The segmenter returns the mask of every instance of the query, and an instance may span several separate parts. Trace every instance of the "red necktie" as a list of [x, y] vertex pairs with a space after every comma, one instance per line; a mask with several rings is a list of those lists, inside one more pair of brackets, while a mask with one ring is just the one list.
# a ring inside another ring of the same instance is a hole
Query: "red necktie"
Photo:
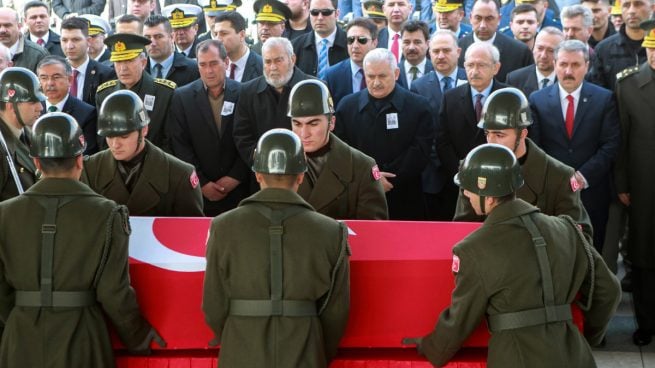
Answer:
[[42, 38], [38, 38], [37, 43], [38, 45], [43, 47], [45, 43], [43, 39]]
[[70, 94], [75, 97], [77, 98], [78, 96], [77, 78], [79, 73], [79, 71], [75, 69], [73, 69], [73, 79], [72, 83], [70, 87]]
[[573, 133], [574, 119], [574, 100], [573, 96], [569, 95], [567, 96], [568, 104], [566, 114], [565, 126], [569, 139], [571, 138]]
[[229, 78], [233, 80], [235, 79], [235, 74], [236, 64], [232, 63], [230, 65], [230, 69]]
[[393, 37], [393, 41], [391, 47], [391, 52], [395, 57], [397, 63], [399, 59], [399, 34], [395, 33]]
[[476, 121], [479, 122], [480, 120], [483, 107], [482, 104], [482, 99], [483, 95], [481, 94], [477, 94], [476, 97], [475, 105]]

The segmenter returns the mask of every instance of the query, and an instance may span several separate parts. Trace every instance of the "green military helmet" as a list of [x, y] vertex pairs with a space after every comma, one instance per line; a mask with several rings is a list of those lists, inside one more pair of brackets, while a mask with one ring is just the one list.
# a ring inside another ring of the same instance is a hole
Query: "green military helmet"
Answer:
[[0, 75], [0, 101], [17, 103], [24, 102], [41, 102], [46, 100], [45, 96], [41, 91], [40, 83], [36, 75], [28, 69], [21, 67], [9, 67], [2, 71]]
[[269, 130], [260, 137], [254, 152], [254, 163], [252, 169], [254, 172], [266, 174], [283, 174], [288, 175], [299, 174], [305, 172], [307, 168], [306, 160], [300, 139], [290, 130], [277, 128]]
[[334, 114], [333, 100], [327, 87], [323, 82], [315, 79], [309, 79], [297, 83], [292, 89], [289, 96], [288, 117], [302, 117], [326, 114]]
[[463, 189], [467, 190], [480, 196], [501, 197], [513, 193], [524, 184], [521, 172], [520, 166], [512, 151], [502, 145], [490, 143], [478, 146], [469, 152], [462, 164], [460, 168], [459, 173], [455, 175], [454, 182]]
[[71, 116], [67, 114], [59, 112], [52, 112], [41, 116], [35, 123], [32, 129], [32, 141], [30, 149], [30, 156], [37, 158], [73, 158], [83, 153], [86, 147], [84, 136], [76, 120]]
[[121, 90], [111, 93], [103, 102], [100, 109], [97, 124], [97, 135], [104, 137], [108, 137], [124, 135], [134, 131], [140, 130], [149, 124], [149, 118], [144, 106], [143, 102], [137, 94], [129, 90]]
[[530, 126], [532, 122], [529, 105], [526, 96], [518, 89], [510, 87], [500, 89], [495, 91], [489, 95], [485, 102], [478, 127], [482, 129], [494, 129], [498, 130], [507, 129], [521, 129]]

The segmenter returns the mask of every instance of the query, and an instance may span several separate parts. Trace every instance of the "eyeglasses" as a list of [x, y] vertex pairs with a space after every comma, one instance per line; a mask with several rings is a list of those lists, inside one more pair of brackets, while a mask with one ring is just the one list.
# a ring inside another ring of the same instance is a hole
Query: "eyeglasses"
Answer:
[[356, 36], [358, 37], [352, 36], [348, 36], [347, 38], [347, 42], [350, 46], [351, 45], [355, 42], [355, 40], [360, 44], [364, 45], [368, 43], [369, 39], [368, 37], [362, 36]]
[[325, 17], [327, 17], [331, 15], [335, 12], [336, 9], [311, 9], [310, 12], [311, 15], [316, 17], [317, 16], [320, 14], [324, 16]]

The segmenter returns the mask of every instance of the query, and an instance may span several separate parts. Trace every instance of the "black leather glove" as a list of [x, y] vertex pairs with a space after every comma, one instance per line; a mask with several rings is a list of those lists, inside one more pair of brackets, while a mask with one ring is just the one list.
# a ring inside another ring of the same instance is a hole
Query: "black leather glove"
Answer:
[[404, 345], [416, 345], [417, 351], [422, 354], [421, 345], [422, 341], [422, 337], [406, 337], [402, 339], [401, 343]]
[[136, 355], [150, 355], [151, 351], [150, 346], [153, 341], [158, 344], [162, 348], [166, 348], [166, 343], [163, 338], [159, 335], [155, 329], [151, 327], [150, 331], [148, 333], [142, 343], [138, 346], [129, 350], [130, 353]]

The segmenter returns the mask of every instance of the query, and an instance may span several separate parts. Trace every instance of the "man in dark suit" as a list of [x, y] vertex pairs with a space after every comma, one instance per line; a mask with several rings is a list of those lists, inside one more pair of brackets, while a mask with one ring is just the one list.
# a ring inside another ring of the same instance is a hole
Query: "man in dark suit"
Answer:
[[561, 30], [554, 27], [545, 27], [539, 33], [535, 41], [535, 46], [532, 52], [535, 60], [535, 64], [521, 68], [509, 73], [506, 78], [506, 83], [519, 89], [528, 97], [533, 92], [556, 83], [555, 63], [554, 58], [555, 50], [564, 39], [564, 35]]
[[[457, 173], [460, 161], [465, 158], [469, 151], [475, 147], [486, 142], [484, 132], [477, 127], [481, 114], [484, 102], [491, 92], [508, 86], [494, 79], [500, 67], [498, 50], [490, 44], [478, 42], [472, 45], [467, 49], [464, 63], [469, 83], [452, 89], [445, 93], [441, 105], [436, 133], [436, 151], [443, 167], [445, 178], [451, 178]], [[450, 179], [444, 186], [443, 193], [445, 210], [453, 218], [458, 194], [458, 189]]]
[[380, 30], [378, 37], [378, 47], [388, 49], [393, 53], [398, 63], [400, 60], [401, 56], [402, 34], [401, 36], [402, 25], [408, 20], [414, 9], [412, 3], [408, 0], [384, 0], [382, 8], [383, 12], [386, 17], [388, 26]]
[[175, 82], [178, 87], [183, 86], [198, 79], [199, 75], [196, 61], [188, 58], [179, 53], [174, 51], [172, 37], [172, 28], [168, 19], [161, 15], [153, 14], [148, 17], [144, 24], [144, 36], [152, 42], [145, 47], [148, 54], [148, 62], [145, 70], [149, 72], [154, 78], [162, 78]]
[[71, 66], [73, 75], [70, 92], [71, 95], [95, 107], [95, 97], [98, 86], [116, 77], [113, 69], [92, 59], [88, 54], [87, 50], [89, 50], [88, 35], [89, 29], [86, 20], [79, 18], [70, 18], [63, 21], [61, 28], [61, 40], [64, 52], [68, 62]]
[[460, 66], [463, 66], [466, 49], [476, 41], [486, 41], [493, 40], [493, 44], [498, 50], [500, 54], [500, 68], [496, 77], [499, 80], [505, 80], [508, 73], [514, 70], [533, 64], [534, 60], [528, 47], [520, 41], [517, 41], [498, 32], [499, 14], [497, 0], [476, 0], [470, 18], [471, 23], [473, 27], [473, 33], [468, 35], [460, 40], [459, 44], [463, 51], [459, 60]]
[[263, 63], [260, 55], [250, 50], [245, 41], [246, 35], [246, 22], [242, 15], [237, 12], [224, 12], [216, 17], [213, 29], [216, 35], [217, 39], [223, 43], [228, 55], [229, 62], [228, 69], [228, 78], [241, 82], [246, 82], [262, 75], [263, 71]]
[[412, 82], [425, 75], [429, 72], [433, 70], [432, 64], [427, 57], [429, 33], [429, 29], [427, 24], [421, 21], [408, 21], [403, 26], [401, 34], [402, 36], [402, 51], [403, 57], [399, 64], [400, 74], [398, 81], [399, 85], [407, 89], [411, 86]]
[[339, 13], [336, 8], [337, 0], [312, 0], [310, 3], [310, 20], [314, 31], [298, 37], [292, 41], [294, 52], [297, 58], [296, 64], [298, 68], [307, 74], [317, 76], [323, 80], [325, 77], [325, 73], [330, 66], [348, 58], [346, 33], [337, 26], [337, 21]]
[[372, 157], [379, 167], [379, 176], [386, 193], [390, 219], [401, 220], [425, 220], [425, 213], [421, 182], [421, 175], [429, 160], [430, 147], [433, 140], [432, 120], [428, 103], [424, 97], [416, 95], [396, 85], [399, 72], [394, 56], [389, 50], [378, 48], [368, 53], [363, 62], [367, 82], [367, 89], [345, 97], [337, 107], [335, 133], [349, 145]]
[[39, 0], [34, 0], [24, 4], [24, 19], [28, 29], [25, 35], [26, 38], [46, 49], [50, 54], [55, 55], [64, 56], [60, 42], [60, 35], [49, 29], [50, 21], [50, 11], [47, 4]]
[[327, 84], [335, 106], [337, 106], [342, 98], [348, 95], [366, 88], [366, 82], [362, 65], [363, 60], [367, 53], [377, 47], [377, 27], [370, 19], [362, 18], [357, 18], [348, 23], [346, 30], [348, 46], [348, 51], [350, 58], [342, 61], [331, 67], [326, 71], [325, 80]]
[[[431, 61], [434, 70], [413, 82], [409, 90], [427, 98], [431, 109], [431, 115], [433, 119], [433, 129], [437, 130], [439, 113], [444, 93], [449, 90], [463, 84], [467, 84], [466, 74], [463, 68], [459, 68], [457, 63], [461, 50], [457, 44], [457, 36], [449, 30], [445, 29], [436, 31], [431, 38], [429, 46]], [[427, 219], [431, 220], [450, 221], [452, 217], [452, 210], [445, 205], [447, 199], [442, 192], [445, 185], [453, 180], [447, 176], [433, 144], [430, 153], [430, 161], [422, 175], [423, 191], [426, 203]]]
[[550, 155], [575, 169], [575, 174], [571, 179], [571, 186], [576, 190], [581, 190], [582, 201], [590, 217], [594, 231], [594, 245], [600, 252], [604, 241], [609, 205], [611, 199], [610, 180], [611, 167], [619, 149], [620, 139], [620, 131], [616, 107], [612, 92], [584, 81], [589, 66], [589, 57], [587, 45], [578, 40], [568, 40], [561, 43], [556, 56], [555, 68], [558, 78], [558, 83], [532, 94], [529, 99], [535, 124], [530, 133], [535, 143]]
[[37, 68], [37, 74], [43, 91], [47, 99], [42, 104], [44, 113], [60, 111], [69, 114], [75, 119], [82, 130], [86, 143], [86, 148], [84, 153], [89, 155], [98, 151], [97, 125], [97, 113], [95, 107], [84, 102], [69, 94], [69, 90], [72, 80], [72, 69], [61, 56], [50, 55], [41, 60]]
[[249, 193], [248, 187], [249, 169], [239, 155], [232, 137], [235, 106], [238, 102], [240, 87], [239, 83], [226, 77], [227, 53], [221, 42], [217, 40], [208, 40], [200, 43], [197, 54], [201, 79], [175, 91], [168, 124], [172, 151], [175, 156], [193, 165], [199, 178], [204, 202], [204, 212], [206, 216], [215, 216], [236, 207], [241, 200]]

